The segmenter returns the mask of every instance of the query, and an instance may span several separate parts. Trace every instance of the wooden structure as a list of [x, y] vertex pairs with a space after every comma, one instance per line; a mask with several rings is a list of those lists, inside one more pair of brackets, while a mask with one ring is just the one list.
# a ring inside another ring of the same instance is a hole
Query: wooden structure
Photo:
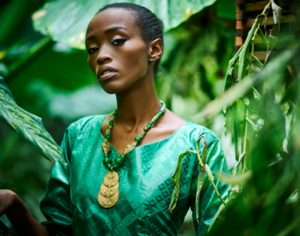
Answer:
[[[235, 0], [236, 8], [236, 28], [237, 32], [236, 39], [236, 49], [238, 50], [244, 43], [248, 33], [253, 24], [255, 19], [257, 15], [261, 14], [266, 5], [270, 2], [269, 1], [261, 0]], [[299, 9], [299, 4], [296, 4], [296, 1], [288, 0], [274, 0], [275, 3], [282, 8], [281, 27], [279, 36], [284, 42], [284, 37], [289, 41], [293, 36], [293, 32], [295, 32], [299, 26], [299, 21], [298, 24], [294, 13]], [[255, 40], [255, 54], [262, 62], [265, 58], [266, 53], [266, 49], [261, 40], [259, 36]], [[271, 9], [267, 17], [266, 26], [266, 31], [270, 30], [273, 26], [273, 14]], [[284, 48], [284, 44], [281, 40], [281, 45], [276, 46], [276, 49], [280, 50]], [[264, 26], [261, 26], [262, 30], [264, 30]]]

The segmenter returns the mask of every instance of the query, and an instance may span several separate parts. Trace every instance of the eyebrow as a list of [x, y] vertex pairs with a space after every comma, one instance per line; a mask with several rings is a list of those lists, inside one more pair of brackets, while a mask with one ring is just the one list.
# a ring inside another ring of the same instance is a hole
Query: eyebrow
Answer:
[[[119, 26], [117, 27], [113, 27], [108, 29], [103, 33], [107, 34], [114, 31], [119, 30], [127, 30], [128, 32], [128, 29], [124, 27]], [[96, 38], [95, 35], [92, 35], [87, 38], [86, 39], [85, 41], [91, 40]]]

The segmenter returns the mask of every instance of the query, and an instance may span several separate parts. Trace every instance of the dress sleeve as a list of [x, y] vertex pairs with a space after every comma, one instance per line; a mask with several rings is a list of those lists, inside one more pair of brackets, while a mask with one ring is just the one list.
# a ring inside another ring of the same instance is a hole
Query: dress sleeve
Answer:
[[59, 161], [55, 161], [46, 190], [40, 205], [41, 210], [44, 215], [47, 219], [47, 221], [41, 223], [48, 229], [50, 235], [72, 235], [72, 222], [70, 194], [69, 171], [71, 151], [70, 138], [70, 133], [69, 128], [65, 132], [61, 145], [64, 154], [65, 162], [69, 165], [65, 169]]
[[[199, 207], [200, 209], [196, 209], [195, 200], [197, 186], [197, 182], [199, 171], [198, 160], [194, 168], [193, 177], [190, 197], [191, 207], [193, 214], [193, 219], [195, 228], [198, 236], [204, 235], [207, 231], [212, 221], [222, 202], [217, 196], [211, 183], [210, 183], [206, 174], [204, 174], [204, 184], [201, 190], [200, 195], [200, 202]], [[206, 163], [210, 168], [214, 177], [214, 182], [222, 198], [225, 199], [231, 186], [221, 183], [215, 174], [217, 172], [221, 172], [229, 174], [227, 163], [223, 152], [221, 144], [218, 138], [214, 137], [213, 139], [208, 140], [209, 139], [205, 136], [207, 140], [207, 153]], [[200, 154], [202, 153], [203, 145], [203, 139], [200, 139], [199, 150]], [[196, 216], [196, 211], [199, 210], [199, 224], [197, 223]]]

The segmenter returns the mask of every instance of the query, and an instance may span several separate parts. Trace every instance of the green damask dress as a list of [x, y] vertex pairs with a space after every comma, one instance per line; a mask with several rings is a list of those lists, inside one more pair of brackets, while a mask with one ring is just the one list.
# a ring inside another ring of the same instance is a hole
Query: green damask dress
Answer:
[[[205, 182], [200, 199], [200, 221], [198, 226], [195, 219], [195, 196], [199, 167], [196, 154], [190, 153], [183, 159], [180, 195], [175, 209], [170, 213], [168, 209], [171, 200], [171, 196], [174, 186], [171, 177], [175, 169], [179, 155], [187, 150], [196, 150], [195, 139], [204, 134], [208, 145], [207, 162], [213, 173], [220, 171], [229, 173], [220, 142], [214, 133], [205, 127], [189, 122], [183, 125], [169, 137], [160, 141], [138, 146], [129, 153], [123, 167], [117, 170], [120, 178], [119, 183], [119, 200], [113, 208], [105, 209], [97, 203], [97, 195], [104, 177], [109, 172], [102, 163], [104, 156], [101, 146], [104, 138], [100, 131], [105, 115], [84, 117], [69, 126], [66, 131], [61, 146], [64, 151], [68, 168], [64, 169], [59, 162], [55, 162], [45, 194], [41, 204], [41, 210], [49, 221], [42, 223], [55, 235], [101, 235], [105, 236], [122, 235], [177, 235], [190, 206], [192, 210], [197, 235], [204, 235], [221, 203], [205, 175]], [[222, 197], [226, 197], [229, 186], [224, 185], [215, 177], [215, 183]], [[113, 146], [110, 154], [113, 159], [119, 156], [117, 151]], [[202, 150], [202, 142], [200, 141], [200, 150]]]

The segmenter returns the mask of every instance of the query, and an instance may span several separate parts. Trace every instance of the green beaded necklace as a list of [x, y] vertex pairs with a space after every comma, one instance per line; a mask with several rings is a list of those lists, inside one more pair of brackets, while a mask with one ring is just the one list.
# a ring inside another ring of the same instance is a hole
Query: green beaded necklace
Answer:
[[117, 116], [117, 110], [115, 110], [111, 119], [109, 122], [109, 125], [106, 131], [105, 135], [105, 139], [102, 145], [103, 150], [104, 154], [104, 158], [103, 163], [107, 169], [111, 170], [111, 166], [115, 170], [116, 170], [121, 167], [124, 163], [126, 159], [126, 155], [138, 145], [141, 141], [144, 136], [145, 136], [146, 132], [150, 130], [156, 120], [163, 115], [166, 109], [165, 102], [161, 101], [160, 100], [162, 107], [159, 111], [151, 120], [148, 124], [143, 130], [140, 135], [138, 135], [133, 143], [127, 145], [122, 155], [121, 156], [115, 159], [115, 163], [113, 164], [111, 158], [110, 160], [109, 155], [110, 149], [111, 151], [110, 145], [108, 140], [112, 137], [111, 136], [110, 134], [114, 124], [116, 116]]
[[115, 159], [114, 165], [111, 158], [109, 158], [109, 152], [111, 151], [111, 147], [108, 140], [111, 138], [110, 134], [114, 124], [117, 113], [117, 109], [113, 114], [108, 127], [105, 134], [105, 139], [102, 144], [102, 148], [104, 153], [104, 158], [103, 163], [106, 168], [111, 171], [105, 175], [98, 194], [98, 202], [101, 207], [106, 208], [110, 208], [115, 205], [119, 198], [119, 190], [118, 192], [119, 184], [119, 175], [114, 171], [121, 167], [124, 163], [126, 159], [126, 155], [138, 145], [141, 141], [144, 136], [145, 136], [146, 132], [150, 130], [156, 120], [163, 115], [166, 109], [165, 103], [160, 100], [162, 107], [160, 110], [151, 120], [146, 127], [144, 127], [140, 135], [136, 136], [134, 142], [127, 145], [122, 155], [121, 155]]

